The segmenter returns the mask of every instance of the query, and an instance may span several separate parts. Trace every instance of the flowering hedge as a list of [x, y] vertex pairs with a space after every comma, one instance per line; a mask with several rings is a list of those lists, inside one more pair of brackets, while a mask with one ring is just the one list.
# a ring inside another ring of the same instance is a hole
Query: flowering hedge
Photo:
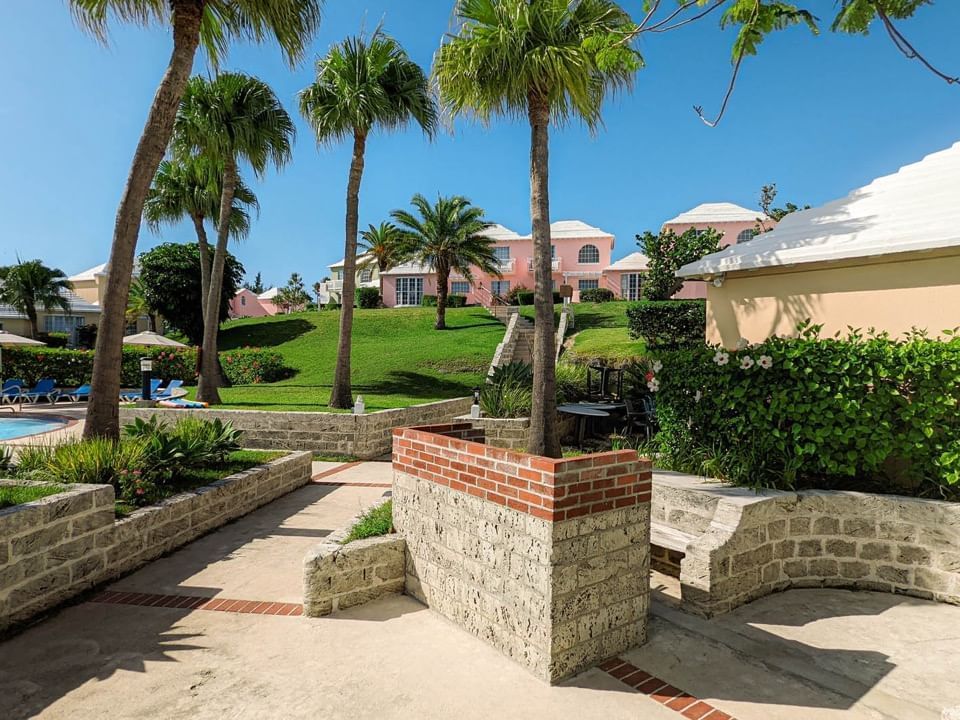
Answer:
[[[2, 374], [4, 378], [18, 378], [33, 386], [40, 378], [54, 378], [60, 388], [76, 387], [91, 380], [94, 351], [50, 348], [22, 348], [3, 348]], [[138, 347], [123, 347], [121, 372], [121, 384], [126, 387], [139, 387], [141, 382], [139, 358], [148, 356], [153, 359], [154, 377], [166, 379], [182, 379], [186, 385], [196, 384], [197, 351], [192, 348], [181, 349]], [[227, 378], [234, 384], [251, 384], [276, 381], [288, 374], [280, 354], [274, 351], [255, 348], [246, 348], [220, 353], [221, 361]]]
[[771, 338], [763, 343], [730, 351], [707, 347], [660, 353], [649, 379], [649, 389], [656, 394], [660, 432], [655, 441], [666, 465], [682, 470], [716, 475], [740, 484], [781, 488], [814, 487], [960, 497], [960, 337], [938, 342], [916, 334], [904, 340], [854, 333], [845, 339], [818, 339], [819, 326], [802, 327], [799, 339]]

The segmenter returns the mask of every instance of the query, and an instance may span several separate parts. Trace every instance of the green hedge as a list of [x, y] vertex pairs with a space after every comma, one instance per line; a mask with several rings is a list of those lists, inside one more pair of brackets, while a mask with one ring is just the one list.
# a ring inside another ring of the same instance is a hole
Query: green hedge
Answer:
[[[78, 386], [90, 381], [94, 354], [91, 350], [79, 350], [23, 347], [3, 349], [3, 378], [20, 378], [32, 386], [41, 378], [53, 378], [61, 388]], [[196, 353], [195, 349], [143, 348], [123, 347], [120, 384], [127, 387], [139, 387], [141, 380], [139, 365], [140, 358], [148, 356], [154, 360], [154, 377], [166, 379], [182, 379], [188, 386], [196, 382]], [[247, 348], [220, 353], [220, 358], [227, 378], [234, 384], [253, 384], [278, 380], [289, 374], [280, 354], [270, 350]]]
[[580, 294], [580, 301], [598, 303], [609, 302], [615, 300], [614, 292], [608, 288], [594, 288], [581, 291]]
[[705, 338], [706, 314], [706, 304], [704, 300], [668, 300], [664, 301], [642, 301], [630, 304], [626, 310], [630, 335], [636, 339], [644, 339], [648, 348], [672, 349], [702, 344]]
[[378, 289], [371, 287], [360, 287], [355, 290], [356, 307], [367, 309], [372, 309], [380, 307], [381, 303], [381, 297]]
[[733, 352], [705, 347], [661, 353], [651, 388], [655, 390], [660, 428], [656, 441], [663, 465], [689, 472], [702, 472], [745, 485], [782, 488], [813, 487], [960, 498], [960, 337], [944, 343], [916, 335], [901, 341], [852, 334], [848, 339], [819, 339], [815, 327], [804, 329], [798, 339], [774, 339]]
[[[529, 291], [525, 290], [514, 294], [515, 301], [517, 305], [523, 306], [534, 305], [535, 293], [531, 290]], [[562, 299], [558, 291], [553, 291], [552, 295], [553, 303], [554, 305], [562, 303]]]
[[[448, 294], [446, 307], [451, 308], [466, 307], [466, 296], [455, 294]], [[421, 306], [428, 307], [436, 307], [437, 303], [437, 295], [425, 294], [422, 297]]]

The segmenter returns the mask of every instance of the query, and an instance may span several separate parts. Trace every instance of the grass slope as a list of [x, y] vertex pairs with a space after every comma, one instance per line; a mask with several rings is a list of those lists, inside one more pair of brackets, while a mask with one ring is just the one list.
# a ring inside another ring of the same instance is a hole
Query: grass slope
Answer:
[[[497, 345], [502, 339], [505, 328], [482, 308], [447, 309], [447, 331], [434, 331], [435, 308], [405, 308], [401, 309], [356, 310], [353, 329], [352, 376], [354, 395], [363, 395], [368, 411], [399, 407], [467, 395], [482, 381]], [[219, 346], [224, 350], [248, 346], [268, 347], [278, 351], [296, 372], [292, 378], [271, 384], [232, 387], [220, 390], [225, 406], [244, 409], [310, 411], [326, 410], [336, 358], [340, 313], [336, 311], [321, 311], [263, 318], [246, 318], [227, 323], [221, 333]]]
[[[646, 354], [646, 346], [642, 340], [634, 340], [629, 336], [626, 312], [628, 302], [617, 301], [604, 303], [579, 303], [574, 305], [575, 332], [572, 336], [572, 344], [565, 354], [566, 359], [576, 362], [589, 362], [595, 360], [602, 360], [616, 363], [642, 357]], [[533, 320], [534, 312], [532, 307], [524, 307], [520, 312]], [[560, 306], [558, 304], [556, 316], [558, 322]]]

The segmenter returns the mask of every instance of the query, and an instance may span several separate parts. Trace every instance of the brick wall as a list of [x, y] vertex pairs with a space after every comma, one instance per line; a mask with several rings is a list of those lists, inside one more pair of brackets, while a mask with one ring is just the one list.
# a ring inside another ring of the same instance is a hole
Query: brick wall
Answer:
[[229, 421], [244, 433], [244, 445], [251, 448], [297, 450], [333, 454], [353, 455], [362, 459], [371, 459], [391, 453], [392, 428], [400, 426], [443, 422], [469, 411], [473, 398], [457, 398], [448, 400], [358, 415], [344, 413], [320, 412], [284, 412], [233, 410], [211, 408], [199, 410], [121, 407], [120, 418], [122, 423], [130, 422], [135, 418], [148, 419], [154, 415], [166, 422], [173, 422], [189, 413], [197, 414], [206, 419], [218, 418], [225, 422]]
[[557, 460], [527, 455], [478, 443], [479, 430], [466, 423], [439, 427], [398, 429], [394, 433], [394, 523], [407, 544], [406, 591], [500, 650], [542, 678], [553, 683], [645, 640], [648, 602], [650, 466], [631, 450]]
[[139, 509], [124, 519], [114, 520], [114, 489], [107, 485], [71, 485], [68, 491], [0, 511], [0, 632], [101, 583], [118, 577], [307, 483], [311, 473], [311, 454], [295, 453], [234, 475], [201, 488], [174, 496], [155, 506]]

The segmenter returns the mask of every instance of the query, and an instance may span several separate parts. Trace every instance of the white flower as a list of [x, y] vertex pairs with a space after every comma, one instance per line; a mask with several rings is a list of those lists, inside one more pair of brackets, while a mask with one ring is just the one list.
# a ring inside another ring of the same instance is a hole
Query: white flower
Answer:
[[657, 392], [661, 386], [659, 382], [656, 378], [652, 378], [647, 384], [648, 389], [652, 392]]
[[693, 424], [692, 418], [687, 420], [687, 425], [688, 429], [692, 428]]
[[725, 352], [722, 350], [718, 350], [715, 354], [713, 359], [716, 364], [720, 366], [726, 365], [729, 361], [729, 353]]
[[702, 394], [701, 390], [698, 389], [695, 394], [694, 397], [695, 403], [699, 403], [702, 398]]
[[773, 360], [771, 356], [766, 355], [762, 355], [759, 359], [759, 363], [760, 367], [766, 370], [771, 368], [773, 364]]
[[750, 356], [746, 355], [741, 359], [740, 366], [742, 369], [747, 370], [754, 366], [755, 362]]
[[658, 360], [655, 360], [652, 367], [654, 373], [658, 373], [662, 370], [663, 366], [662, 362]]
[[749, 341], [745, 338], [741, 337], [738, 341], [736, 346], [738, 350], [746, 349], [750, 345]]

